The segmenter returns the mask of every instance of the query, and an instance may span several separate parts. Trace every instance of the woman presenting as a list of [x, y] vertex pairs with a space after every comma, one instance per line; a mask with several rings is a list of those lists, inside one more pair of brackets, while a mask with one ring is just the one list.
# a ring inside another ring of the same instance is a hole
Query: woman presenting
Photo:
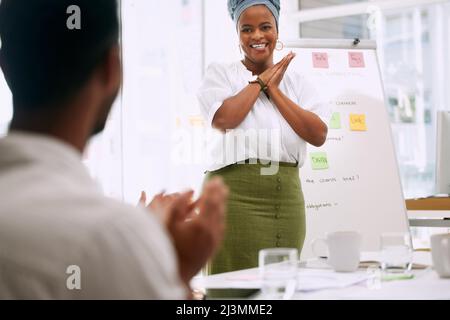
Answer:
[[[273, 54], [278, 43], [278, 25], [280, 6], [279, 0], [228, 0], [228, 8], [238, 33], [243, 60], [228, 64], [213, 63], [209, 66], [198, 95], [202, 112], [210, 126], [219, 130], [220, 134], [212, 147], [214, 163], [207, 174], [206, 180], [217, 175], [221, 176], [230, 189], [227, 211], [227, 230], [222, 248], [208, 266], [208, 274], [214, 274], [258, 266], [258, 253], [261, 248], [288, 247], [302, 249], [305, 236], [305, 205], [299, 177], [299, 170], [306, 156], [306, 142], [319, 147], [326, 141], [329, 111], [326, 105], [321, 103], [316, 92], [299, 73], [288, 68], [295, 56], [292, 52], [274, 65]], [[232, 142], [237, 132], [244, 135], [248, 132], [264, 133], [266, 137], [279, 136], [274, 139], [257, 139], [257, 143], [250, 142], [240, 143]], [[268, 169], [267, 160], [278, 164], [278, 170], [273, 174], [264, 174], [264, 168]], [[274, 150], [274, 144], [279, 152], [268, 156], [266, 150]], [[271, 135], [268, 131], [280, 133]], [[267, 144], [261, 147], [261, 140]]]

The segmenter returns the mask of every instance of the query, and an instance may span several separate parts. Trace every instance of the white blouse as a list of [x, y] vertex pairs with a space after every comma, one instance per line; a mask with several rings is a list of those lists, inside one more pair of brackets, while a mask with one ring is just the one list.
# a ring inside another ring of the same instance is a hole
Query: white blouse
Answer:
[[[306, 155], [306, 142], [299, 137], [281, 114], [276, 106], [262, 92], [251, 110], [243, 121], [234, 129], [223, 132], [216, 129], [212, 139], [208, 140], [209, 159], [208, 168], [212, 171], [243, 160], [255, 158], [280, 162], [298, 163], [299, 168], [303, 165]], [[222, 104], [224, 100], [239, 93], [243, 88], [247, 86], [249, 81], [255, 78], [240, 60], [231, 64], [213, 63], [208, 68], [198, 94], [201, 111], [211, 129], [215, 114]], [[314, 87], [298, 72], [288, 69], [279, 86], [283, 93], [302, 108], [315, 113], [327, 124], [331, 113], [327, 104], [322, 102]]]

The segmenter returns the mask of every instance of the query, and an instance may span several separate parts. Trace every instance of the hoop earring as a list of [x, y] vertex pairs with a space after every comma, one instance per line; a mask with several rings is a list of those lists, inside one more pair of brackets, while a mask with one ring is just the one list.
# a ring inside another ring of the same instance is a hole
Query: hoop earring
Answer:
[[284, 45], [278, 38], [276, 44], [275, 49], [278, 51], [280, 51], [284, 49]]

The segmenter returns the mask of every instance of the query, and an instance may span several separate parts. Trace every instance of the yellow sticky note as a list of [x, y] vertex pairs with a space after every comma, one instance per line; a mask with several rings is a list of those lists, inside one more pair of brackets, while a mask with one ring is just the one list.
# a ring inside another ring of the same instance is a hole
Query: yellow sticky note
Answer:
[[366, 120], [366, 118], [364, 114], [350, 114], [350, 129], [353, 131], [367, 131]]

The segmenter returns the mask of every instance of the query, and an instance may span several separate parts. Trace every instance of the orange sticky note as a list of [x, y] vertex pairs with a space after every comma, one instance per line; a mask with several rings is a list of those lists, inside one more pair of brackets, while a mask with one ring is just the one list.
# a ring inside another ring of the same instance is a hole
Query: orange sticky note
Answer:
[[361, 52], [350, 52], [348, 53], [349, 57], [349, 64], [351, 68], [364, 68], [365, 66], [364, 54]]
[[367, 131], [366, 119], [364, 114], [350, 114], [350, 129], [353, 131]]
[[328, 59], [328, 55], [327, 53], [317, 52], [313, 52], [312, 55], [313, 64], [314, 68], [329, 68]]

